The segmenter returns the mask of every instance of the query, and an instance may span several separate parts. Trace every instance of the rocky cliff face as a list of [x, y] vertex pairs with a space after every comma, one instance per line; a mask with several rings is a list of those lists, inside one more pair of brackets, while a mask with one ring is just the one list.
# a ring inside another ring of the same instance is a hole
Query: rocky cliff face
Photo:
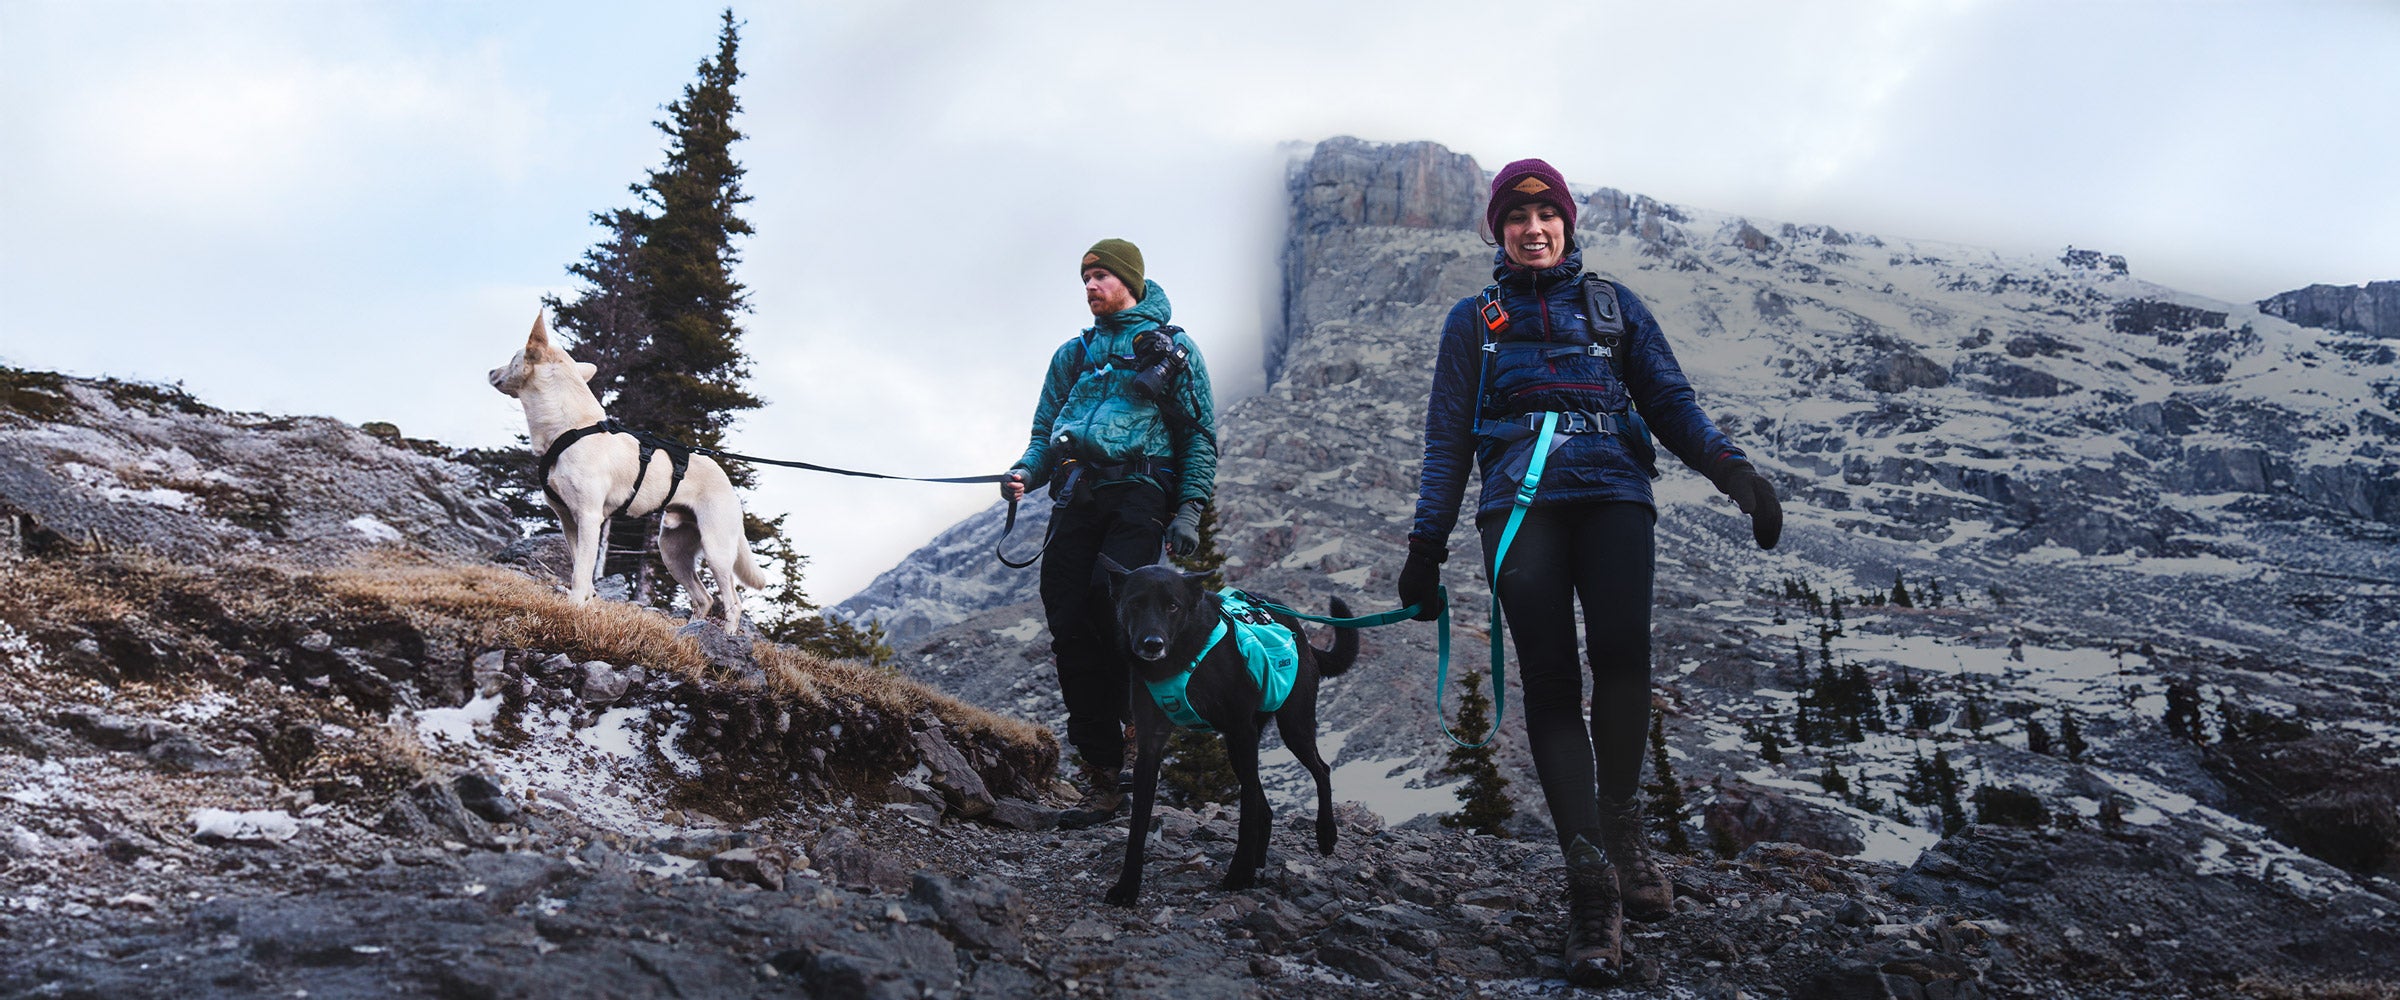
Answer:
[[13, 515], [17, 531], [33, 525], [47, 537], [146, 548], [172, 558], [214, 557], [230, 551], [324, 565], [371, 546], [404, 541], [452, 554], [481, 556], [518, 538], [504, 505], [490, 497], [471, 471], [410, 446], [394, 431], [380, 437], [330, 418], [224, 413], [169, 387], [0, 370], [0, 417], [0, 456], [0, 514]]
[[[2146, 840], [2130, 854], [2049, 839], [2062, 866], [2172, 871], [2165, 894], [2235, 892], [2244, 913], [2346, 912], [2350, 927], [2395, 895], [2376, 867], [2272, 833], [2288, 810], [2216, 747], [2273, 734], [2279, 718], [2341, 740], [2385, 775], [2400, 758], [2400, 690], [2382, 669], [2400, 635], [2400, 371], [2387, 344], [2141, 281], [2122, 259], [2083, 249], [2044, 259], [1736, 217], [1602, 188], [1586, 194], [1578, 235], [1588, 266], [1622, 281], [1657, 312], [1705, 407], [1779, 485], [1789, 518], [1783, 547], [1759, 553], [1738, 513], [1698, 476], [1662, 459], [1654, 668], [1671, 770], [1692, 801], [1691, 836], [1802, 843], [1858, 858], [1943, 868], [1982, 849], [1946, 845], [1910, 777], [1938, 752], [1972, 775], [1972, 788], [2021, 791], [2043, 805], [2046, 828], [2139, 830]], [[1217, 511], [1230, 584], [1307, 609], [1338, 593], [1363, 610], [1388, 607], [1413, 502], [1424, 399], [1441, 316], [1489, 280], [1492, 250], [1475, 233], [1480, 168], [1438, 147], [1330, 141], [1294, 169], [1284, 319], [1268, 390], [1225, 409]], [[1393, 820], [1453, 808], [1434, 724], [1433, 629], [1405, 624], [1366, 632], [1360, 668], [1326, 687], [1320, 715], [1339, 797], [1365, 800]], [[1037, 604], [952, 608], [959, 622], [902, 651], [903, 669], [969, 699], [1054, 724], [1061, 719]], [[1797, 705], [1815, 705], [1855, 668], [1890, 728], [1821, 742], [1767, 764], [1756, 733], [1790, 730]], [[1461, 631], [1452, 673], [1483, 670], [1488, 601], [1470, 532], [1459, 532], [1446, 578]], [[1514, 711], [1500, 743], [1526, 837], [1545, 837]], [[2400, 823], [2390, 795], [2371, 794], [2348, 833], [2374, 844]], [[2233, 721], [2199, 725], [2198, 745], [2168, 724], [2172, 690]], [[1993, 904], [1979, 912], [2039, 924], [2063, 944], [2052, 903]], [[2093, 749], [2067, 759], [2053, 739], [2069, 715]], [[1985, 861], [1952, 888], [2013, 878]], [[1809, 591], [1843, 595], [1840, 617], [1801, 596]], [[2120, 872], [2077, 882], [2097, 900]], [[2110, 976], [2145, 976], [2120, 952]], [[1901, 580], [1913, 592], [1906, 608], [1887, 599]]]
[[2319, 284], [2273, 296], [2255, 304], [2263, 312], [2303, 326], [2362, 333], [2381, 338], [2400, 339], [2400, 281], [2379, 281], [2360, 286], [2339, 286]]

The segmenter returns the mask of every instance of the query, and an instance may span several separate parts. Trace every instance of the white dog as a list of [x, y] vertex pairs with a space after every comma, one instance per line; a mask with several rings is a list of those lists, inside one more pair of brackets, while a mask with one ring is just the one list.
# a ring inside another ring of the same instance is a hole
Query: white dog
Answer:
[[[689, 596], [695, 617], [706, 617], [715, 603], [699, 583], [697, 567], [703, 556], [721, 592], [727, 633], [739, 628], [738, 583], [757, 591], [768, 585], [746, 545], [741, 504], [722, 468], [705, 456], [693, 455], [679, 483], [672, 473], [673, 459], [664, 451], [649, 455], [634, 435], [596, 430], [608, 417], [587, 383], [597, 373], [595, 365], [576, 361], [550, 341], [544, 316], [539, 313], [527, 343], [505, 366], [488, 373], [491, 385], [523, 403], [532, 449], [554, 459], [542, 485], [574, 548], [571, 599], [579, 605], [593, 596], [593, 569], [610, 514], [644, 516], [663, 507], [658, 547], [668, 570]], [[574, 435], [557, 455], [550, 455], [555, 442]]]

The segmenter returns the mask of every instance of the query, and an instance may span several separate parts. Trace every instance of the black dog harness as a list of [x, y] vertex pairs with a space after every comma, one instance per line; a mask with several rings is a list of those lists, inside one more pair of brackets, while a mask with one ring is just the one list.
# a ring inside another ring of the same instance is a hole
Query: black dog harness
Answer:
[[550, 476], [558, 460], [567, 448], [585, 437], [598, 433], [625, 434], [636, 438], [640, 448], [637, 475], [628, 498], [609, 516], [618, 517], [626, 516], [644, 484], [653, 453], [664, 450], [672, 461], [669, 490], [657, 509], [663, 509], [672, 502], [687, 472], [691, 450], [682, 444], [621, 425], [612, 416], [599, 423], [573, 429], [559, 436], [541, 457], [537, 473], [546, 495], [554, 505], [563, 509], [566, 504], [550, 485]]

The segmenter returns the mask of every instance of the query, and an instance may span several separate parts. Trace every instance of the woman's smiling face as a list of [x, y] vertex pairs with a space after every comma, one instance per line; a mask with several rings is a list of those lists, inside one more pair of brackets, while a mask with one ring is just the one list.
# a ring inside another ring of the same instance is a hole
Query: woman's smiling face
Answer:
[[1555, 266], [1563, 260], [1567, 249], [1566, 224], [1560, 212], [1552, 205], [1536, 202], [1512, 208], [1503, 219], [1500, 236], [1503, 249], [1510, 260], [1522, 267], [1540, 269]]

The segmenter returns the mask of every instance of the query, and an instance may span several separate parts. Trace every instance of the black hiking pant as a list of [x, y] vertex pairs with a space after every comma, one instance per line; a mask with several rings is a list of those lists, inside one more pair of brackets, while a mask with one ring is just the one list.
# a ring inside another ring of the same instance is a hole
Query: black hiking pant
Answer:
[[[1513, 640], [1521, 674], [1526, 725], [1533, 761], [1563, 850], [1577, 832], [1593, 836], [1600, 825], [1599, 795], [1616, 802], [1637, 792], [1650, 708], [1650, 631], [1654, 557], [1654, 509], [1634, 502], [1590, 502], [1535, 507], [1527, 511], [1494, 587]], [[1507, 511], [1478, 517], [1487, 570], [1508, 521]], [[1588, 730], [1584, 713], [1583, 662], [1578, 655], [1575, 613], [1579, 602], [1584, 615], [1584, 636], [1593, 682]]]
[[1113, 775], [1121, 766], [1124, 750], [1123, 723], [1127, 721], [1127, 670], [1119, 651], [1113, 607], [1097, 558], [1103, 554], [1128, 570], [1151, 564], [1161, 556], [1168, 501], [1162, 489], [1142, 481], [1126, 481], [1093, 488], [1089, 497], [1052, 513], [1053, 534], [1041, 566], [1040, 587], [1062, 695], [1068, 713], [1067, 740], [1086, 762]]

